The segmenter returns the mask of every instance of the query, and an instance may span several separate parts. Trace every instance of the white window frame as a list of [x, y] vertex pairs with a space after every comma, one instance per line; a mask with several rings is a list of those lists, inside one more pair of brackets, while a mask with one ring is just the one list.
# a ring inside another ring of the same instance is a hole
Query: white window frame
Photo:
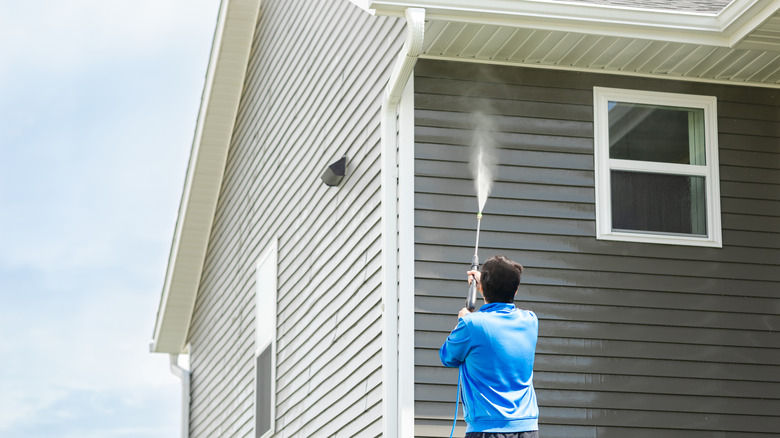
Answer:
[[[257, 365], [258, 357], [270, 344], [271, 348], [271, 372], [270, 429], [259, 437], [264, 438], [272, 436], [275, 432], [276, 400], [276, 369], [277, 307], [278, 287], [277, 283], [278, 269], [278, 243], [275, 239], [262, 254], [257, 262], [256, 269], [255, 304], [255, 338], [254, 369], [255, 383], [254, 394], [255, 414], [257, 410]], [[255, 437], [257, 434], [257, 418], [255, 418]]]
[[[596, 206], [596, 219], [597, 239], [649, 243], [714, 247], [722, 247], [722, 235], [721, 231], [718, 152], [717, 101], [713, 96], [694, 95], [598, 87], [594, 87], [594, 158]], [[705, 178], [706, 220], [707, 236], [616, 230], [612, 230], [611, 191], [611, 170], [636, 171], [689, 176], [701, 176]], [[704, 109], [705, 165], [694, 165], [615, 159], [609, 158], [609, 123], [608, 106], [610, 101], [643, 104]]]

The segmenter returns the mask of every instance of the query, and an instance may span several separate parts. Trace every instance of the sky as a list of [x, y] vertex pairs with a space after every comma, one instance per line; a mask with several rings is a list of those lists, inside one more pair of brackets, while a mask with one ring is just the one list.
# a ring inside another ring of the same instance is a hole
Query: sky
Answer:
[[220, 0], [0, 0], [0, 436], [7, 438], [178, 437], [180, 432], [181, 387], [178, 379], [170, 373], [167, 355], [148, 353], [186, 171]]

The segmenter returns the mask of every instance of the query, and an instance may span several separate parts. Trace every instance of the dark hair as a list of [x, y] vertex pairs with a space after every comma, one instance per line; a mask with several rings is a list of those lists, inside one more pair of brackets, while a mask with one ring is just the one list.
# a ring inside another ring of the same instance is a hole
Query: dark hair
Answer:
[[520, 282], [523, 269], [522, 265], [507, 258], [501, 255], [497, 255], [485, 261], [480, 271], [481, 275], [482, 292], [486, 300], [490, 302], [495, 302], [512, 303]]

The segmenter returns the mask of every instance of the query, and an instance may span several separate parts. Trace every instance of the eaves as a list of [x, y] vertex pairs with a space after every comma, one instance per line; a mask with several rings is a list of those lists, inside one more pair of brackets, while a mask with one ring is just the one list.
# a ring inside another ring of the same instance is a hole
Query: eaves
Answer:
[[387, 0], [350, 0], [371, 14], [401, 16], [407, 7], [425, 8], [427, 21], [421, 57], [518, 65], [691, 80], [777, 87], [780, 79], [780, 0], [745, 0], [733, 1], [717, 13], [649, 9], [625, 6], [603, 5], [584, 2], [541, 0], [489, 0], [478, 2], [462, 0], [391, 1]]
[[154, 330], [150, 351], [176, 354], [185, 352], [187, 336], [197, 294], [228, 152], [247, 69], [252, 40], [258, 16], [260, 0], [222, 0], [211, 53], [186, 177]]

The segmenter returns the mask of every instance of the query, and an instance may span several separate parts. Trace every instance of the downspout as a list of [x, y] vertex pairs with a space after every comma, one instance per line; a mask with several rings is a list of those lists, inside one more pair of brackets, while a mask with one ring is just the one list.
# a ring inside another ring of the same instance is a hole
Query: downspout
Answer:
[[178, 354], [169, 354], [170, 360], [170, 369], [172, 373], [181, 380], [182, 386], [182, 390], [181, 425], [181, 438], [189, 438], [189, 422], [190, 400], [190, 374], [189, 370], [185, 369], [178, 365]]
[[384, 437], [389, 438], [399, 437], [401, 418], [399, 414], [399, 405], [398, 310], [399, 289], [398, 282], [398, 174], [398, 164], [396, 134], [398, 130], [397, 114], [400, 100], [422, 48], [424, 33], [425, 10], [420, 8], [406, 8], [405, 13], [407, 25], [407, 34], [386, 87], [381, 112], [381, 189], [382, 221], [383, 311], [383, 352], [383, 399]]

